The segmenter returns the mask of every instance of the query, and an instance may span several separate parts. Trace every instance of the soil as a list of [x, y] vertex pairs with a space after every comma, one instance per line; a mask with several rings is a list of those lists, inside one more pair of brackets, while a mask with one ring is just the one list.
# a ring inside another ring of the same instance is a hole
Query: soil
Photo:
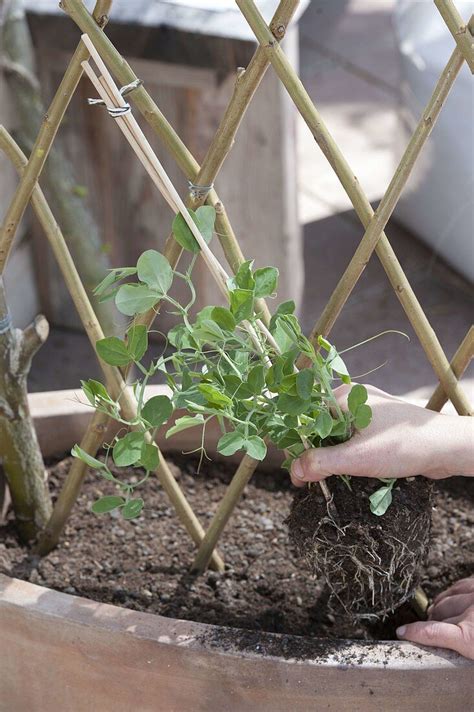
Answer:
[[353, 478], [349, 488], [341, 478], [331, 480], [331, 491], [336, 507], [336, 520], [330, 514], [321, 490], [318, 486], [300, 488], [293, 502], [288, 520], [290, 540], [300, 558], [306, 561], [310, 570], [318, 577], [324, 578], [330, 590], [329, 609], [336, 614], [375, 619], [383, 617], [410, 599], [419, 582], [428, 547], [431, 522], [431, 483], [423, 477], [400, 480], [392, 490], [392, 503], [383, 516], [373, 516], [368, 505], [368, 497], [380, 486], [379, 482], [365, 478]]
[[[296, 556], [290, 545], [286, 522], [295, 492], [284, 472], [255, 473], [221, 539], [220, 549], [227, 563], [223, 575], [210, 571], [197, 578], [188, 574], [195, 550], [156, 480], [152, 477], [142, 489], [145, 507], [139, 519], [127, 521], [114, 514], [96, 516], [90, 510], [90, 505], [100, 495], [114, 493], [114, 486], [90, 472], [59, 547], [42, 560], [33, 557], [18, 543], [11, 518], [0, 529], [0, 572], [68, 593], [145, 612], [245, 629], [317, 637], [392, 640], [396, 625], [416, 619], [407, 603], [393, 615], [377, 622], [350, 619], [330, 612], [327, 587]], [[431, 598], [459, 578], [474, 575], [474, 480], [460, 477], [436, 483], [433, 495], [431, 544], [426, 563], [421, 571], [421, 583]], [[200, 520], [206, 527], [232, 476], [233, 468], [217, 461], [204, 465], [197, 475], [197, 459], [169, 456], [174, 472]], [[54, 495], [66, 477], [70, 463], [68, 458], [49, 467], [51, 489]], [[126, 478], [137, 477], [137, 471], [130, 470]]]

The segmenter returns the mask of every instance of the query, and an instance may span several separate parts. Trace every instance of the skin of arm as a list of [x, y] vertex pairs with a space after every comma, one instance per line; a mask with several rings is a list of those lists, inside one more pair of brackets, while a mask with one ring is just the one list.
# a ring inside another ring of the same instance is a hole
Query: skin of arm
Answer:
[[[290, 476], [294, 485], [301, 486], [307, 482], [322, 480], [333, 474], [381, 478], [396, 478], [422, 475], [434, 479], [440, 479], [456, 475], [474, 476], [474, 418], [441, 414], [406, 402], [367, 384], [368, 402], [372, 409], [372, 423], [361, 432], [356, 432], [350, 440], [334, 446], [308, 450], [298, 459], [293, 462]], [[335, 391], [340, 406], [347, 410], [347, 396], [351, 387], [343, 385]]]

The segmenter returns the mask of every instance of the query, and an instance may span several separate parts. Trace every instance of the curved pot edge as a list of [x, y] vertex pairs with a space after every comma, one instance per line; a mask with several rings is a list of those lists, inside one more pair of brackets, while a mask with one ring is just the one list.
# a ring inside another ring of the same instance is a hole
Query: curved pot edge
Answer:
[[250, 659], [263, 658], [276, 660], [282, 663], [326, 667], [341, 669], [354, 668], [405, 669], [422, 671], [474, 667], [474, 663], [451, 651], [437, 648], [428, 648], [401, 641], [366, 641], [315, 639], [296, 636], [251, 631], [164, 617], [160, 615], [140, 612], [59, 592], [34, 584], [0, 574], [0, 607], [12, 607], [23, 609], [30, 615], [62, 620], [70, 624], [94, 628], [112, 633], [126, 634], [158, 645]]

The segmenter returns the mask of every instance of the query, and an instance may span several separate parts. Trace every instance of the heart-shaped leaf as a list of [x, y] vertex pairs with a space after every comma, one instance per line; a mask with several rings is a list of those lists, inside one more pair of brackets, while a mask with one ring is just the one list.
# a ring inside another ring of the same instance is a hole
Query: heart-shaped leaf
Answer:
[[96, 346], [97, 352], [100, 358], [107, 364], [120, 367], [128, 365], [131, 361], [131, 357], [126, 346], [125, 342], [117, 337], [113, 336], [96, 341]]
[[157, 251], [152, 249], [144, 252], [139, 258], [137, 262], [137, 266], [138, 276], [141, 282], [145, 283], [149, 288], [161, 294], [166, 294], [170, 288], [173, 280], [173, 271], [166, 257]]

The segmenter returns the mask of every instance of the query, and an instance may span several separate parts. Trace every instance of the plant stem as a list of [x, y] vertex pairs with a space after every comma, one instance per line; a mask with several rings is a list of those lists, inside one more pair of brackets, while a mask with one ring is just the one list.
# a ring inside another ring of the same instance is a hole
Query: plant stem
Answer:
[[[470, 404], [451, 369], [440, 343], [412, 289], [394, 252], [383, 230], [413, 167], [414, 163], [431, 131], [444, 101], [463, 63], [463, 56], [457, 47], [441, 76], [389, 187], [375, 215], [353, 172], [337, 145], [283, 50], [275, 40], [253, 0], [235, 0], [267, 55], [274, 68], [343, 186], [366, 230], [365, 234], [324, 313], [324, 329], [316, 328], [312, 334], [313, 339], [319, 334], [326, 335], [365, 267], [375, 248], [394, 289], [440, 381], [460, 414], [469, 414]], [[322, 317], [318, 322], [317, 327], [323, 323]], [[305, 363], [307, 359], [302, 358], [300, 363]]]

